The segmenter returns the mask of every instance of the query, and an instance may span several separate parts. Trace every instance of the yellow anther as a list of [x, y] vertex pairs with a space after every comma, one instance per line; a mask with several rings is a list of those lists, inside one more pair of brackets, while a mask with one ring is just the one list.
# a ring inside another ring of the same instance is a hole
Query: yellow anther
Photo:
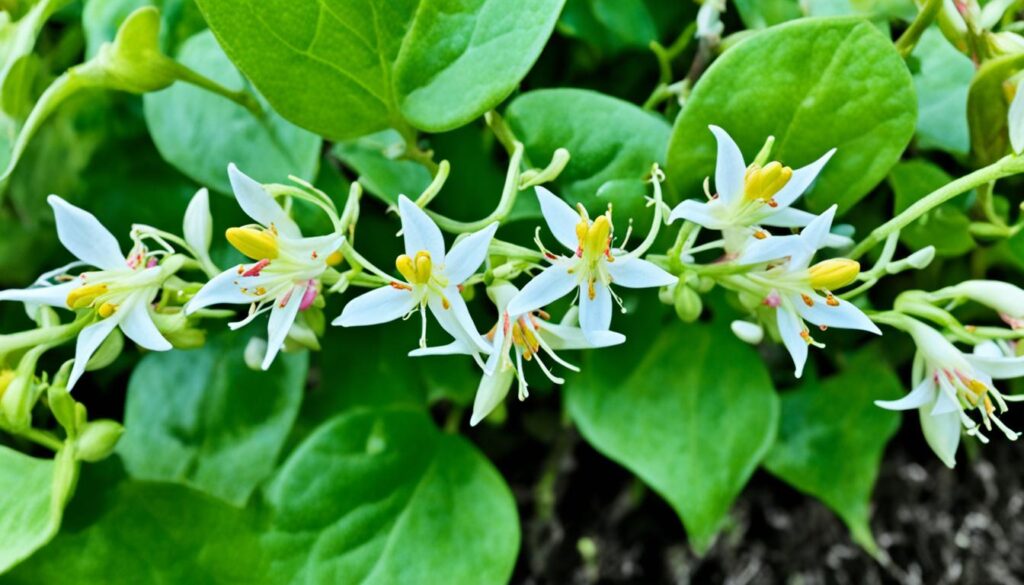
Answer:
[[416, 253], [415, 262], [415, 270], [418, 284], [426, 284], [430, 280], [432, 273], [432, 263], [430, 254], [426, 251], [420, 251]]
[[99, 307], [98, 312], [101, 318], [105, 318], [109, 317], [115, 313], [118, 307], [114, 304], [106, 302]]
[[575, 229], [580, 248], [583, 248], [585, 244], [587, 235], [590, 225], [589, 221], [585, 219], [581, 219], [581, 221], [577, 223]]
[[592, 279], [588, 283], [588, 299], [593, 300], [596, 298], [595, 281], [596, 280]]
[[76, 288], [69, 293], [66, 300], [67, 305], [72, 309], [79, 309], [88, 307], [101, 295], [106, 293], [108, 289], [107, 285], [101, 283], [97, 284], [86, 285]]
[[843, 258], [824, 260], [809, 268], [810, 283], [813, 289], [828, 290], [834, 290], [852, 283], [858, 276], [860, 269], [860, 263], [854, 260]]
[[966, 387], [974, 394], [965, 394], [967, 401], [973, 406], [977, 406], [979, 401], [983, 396], [986, 401], [988, 401], [987, 392], [988, 394], [988, 387], [982, 382], [976, 379], [971, 379], [966, 382]]
[[768, 201], [788, 183], [792, 176], [793, 172], [791, 168], [783, 166], [778, 162], [774, 161], [762, 167], [753, 164], [747, 170], [745, 175], [744, 198], [748, 201], [761, 200]]
[[814, 301], [809, 295], [805, 294], [801, 294], [802, 301], [809, 307], [813, 307], [814, 303]]
[[602, 255], [608, 246], [611, 229], [611, 223], [606, 215], [600, 215], [588, 228], [584, 249], [589, 252]]
[[416, 270], [413, 260], [407, 255], [403, 255], [398, 256], [395, 263], [397, 271], [410, 283], [415, 283], [417, 279]]
[[229, 228], [226, 232], [226, 237], [230, 244], [247, 257], [255, 260], [270, 259], [276, 259], [279, 253], [275, 235], [270, 231], [251, 228]]
[[343, 258], [341, 251], [335, 251], [328, 256], [325, 261], [328, 266], [337, 266], [342, 262]]

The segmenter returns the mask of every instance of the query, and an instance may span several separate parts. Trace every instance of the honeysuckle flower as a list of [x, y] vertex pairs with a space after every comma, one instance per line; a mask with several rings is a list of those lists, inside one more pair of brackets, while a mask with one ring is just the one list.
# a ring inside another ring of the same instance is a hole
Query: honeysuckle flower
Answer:
[[253, 261], [227, 269], [210, 280], [185, 306], [186, 315], [215, 304], [250, 304], [249, 313], [245, 318], [229, 325], [233, 330], [244, 326], [263, 313], [269, 312], [267, 349], [261, 365], [264, 370], [268, 369], [282, 346], [299, 312], [311, 307], [321, 289], [320, 278], [328, 266], [331, 256], [342, 244], [343, 236], [336, 234], [314, 237], [303, 237], [299, 228], [289, 215], [259, 183], [244, 174], [231, 164], [228, 169], [230, 181], [238, 204], [257, 225], [229, 228], [225, 236], [235, 248]]
[[508, 313], [516, 315], [524, 315], [545, 306], [574, 291], [578, 291], [580, 326], [587, 340], [596, 344], [601, 340], [601, 332], [608, 331], [611, 323], [613, 298], [618, 299], [611, 290], [612, 284], [629, 288], [642, 288], [668, 286], [678, 279], [659, 267], [630, 253], [612, 247], [613, 237], [611, 209], [591, 220], [584, 207], [579, 204], [575, 210], [548, 190], [538, 186], [536, 191], [545, 220], [556, 240], [572, 252], [571, 256], [559, 256], [544, 249], [545, 257], [552, 264], [531, 280], [508, 304]]
[[742, 264], [767, 264], [764, 270], [746, 275], [750, 285], [763, 291], [763, 305], [775, 309], [778, 331], [795, 364], [795, 377], [801, 377], [808, 353], [808, 346], [825, 347], [812, 337], [804, 321], [808, 321], [824, 330], [830, 327], [862, 330], [881, 335], [877, 326], [856, 306], [833, 295], [832, 291], [854, 282], [859, 273], [859, 262], [842, 258], [829, 259], [810, 266], [814, 254], [825, 244], [837, 207], [833, 206], [809, 223], [798, 235], [768, 237], [747, 248], [736, 261]]
[[766, 235], [761, 226], [787, 227], [792, 228], [807, 226], [814, 218], [814, 214], [790, 207], [815, 180], [822, 169], [835, 152], [834, 148], [810, 164], [795, 171], [775, 161], [763, 165], [755, 164], [747, 165], [739, 148], [725, 130], [716, 126], [709, 126], [718, 143], [715, 179], [716, 195], [708, 194], [708, 201], [703, 203], [693, 200], [685, 200], [674, 208], [669, 218], [670, 222], [683, 218], [706, 228], [723, 231], [727, 254], [737, 254], [750, 238], [760, 238]]
[[[486, 292], [499, 310], [498, 323], [485, 335], [492, 348], [485, 367], [485, 371], [477, 390], [470, 424], [474, 426], [486, 417], [506, 396], [514, 380], [518, 380], [518, 398], [524, 401], [529, 395], [528, 386], [523, 368], [523, 361], [534, 361], [552, 383], [564, 384], [564, 379], [554, 375], [544, 360], [549, 359], [572, 371], [579, 372], [579, 368], [567, 362], [557, 355], [556, 350], [567, 350], [606, 347], [623, 343], [626, 337], [616, 332], [602, 331], [597, 333], [595, 342], [588, 341], [579, 327], [563, 324], [550, 323], [548, 314], [540, 309], [524, 314], [510, 314], [507, 306], [520, 290], [506, 281], [490, 286]], [[471, 354], [474, 348], [458, 339], [448, 345], [415, 350], [409, 354], [415, 356], [461, 354]]]
[[[180, 257], [172, 256], [161, 265], [159, 258], [167, 252], [160, 250], [151, 252], [138, 240], [127, 256], [123, 254], [117, 240], [92, 214], [69, 203], [54, 194], [47, 199], [54, 211], [58, 237], [62, 244], [78, 261], [42, 275], [31, 288], [0, 291], [0, 300], [18, 301], [75, 310], [90, 310], [97, 321], [88, 325], [79, 333], [76, 343], [74, 364], [67, 385], [69, 392], [84, 372], [89, 359], [113, 330], [119, 326], [123, 333], [141, 347], [155, 351], [167, 351], [172, 347], [155, 325], [149, 308], [166, 278], [181, 266]], [[72, 275], [69, 271], [84, 266], [91, 266], [99, 269]]]
[[1008, 428], [996, 415], [1007, 410], [1007, 401], [1018, 398], [1003, 395], [994, 386], [993, 379], [1008, 379], [1024, 376], [1024, 357], [1009, 356], [995, 342], [987, 342], [977, 345], [971, 355], [963, 353], [939, 332], [919, 321], [906, 316], [899, 327], [910, 334], [917, 347], [914, 371], [913, 390], [899, 400], [874, 402], [880, 407], [892, 410], [918, 409], [923, 432], [930, 447], [947, 466], [954, 467], [955, 453], [959, 444], [962, 426], [971, 434], [983, 441], [988, 442], [979, 426], [966, 412], [975, 410], [979, 412], [983, 426], [989, 431], [994, 424], [1012, 441], [1020, 435]]
[[483, 366], [480, 354], [490, 353], [490, 345], [479, 335], [460, 292], [462, 284], [475, 273], [486, 258], [489, 245], [498, 227], [496, 222], [459, 240], [446, 255], [443, 236], [439, 228], [418, 205], [403, 195], [398, 198], [405, 253], [396, 258], [396, 267], [404, 280], [393, 279], [388, 285], [370, 291], [351, 300], [332, 324], [348, 327], [380, 324], [406, 317], [418, 309], [421, 314], [420, 348], [426, 348], [427, 308], [432, 313], [440, 325], [456, 340], [471, 349], [470, 354]]

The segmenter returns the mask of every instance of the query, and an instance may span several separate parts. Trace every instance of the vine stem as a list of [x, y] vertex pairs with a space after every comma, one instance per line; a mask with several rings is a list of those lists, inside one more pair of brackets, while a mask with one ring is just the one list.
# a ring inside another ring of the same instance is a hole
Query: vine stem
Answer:
[[916, 202], [901, 213], [874, 230], [854, 248], [849, 257], [855, 260], [886, 239], [890, 234], [902, 229], [929, 211], [958, 195], [971, 189], [1024, 171], [1024, 158], [1011, 155], [1003, 158], [990, 165], [959, 178], [934, 191]]
[[935, 19], [939, 12], [943, 4], [943, 0], [927, 0], [920, 10], [914, 20], [894, 44], [902, 57], [907, 58], [912, 52], [923, 33]]
[[523, 143], [515, 142], [501, 198], [496, 208], [485, 218], [471, 222], [461, 222], [447, 217], [430, 210], [424, 210], [428, 215], [441, 229], [450, 233], [465, 233], [474, 232], [482, 229], [494, 222], [503, 220], [512, 210], [519, 188], [520, 167], [524, 152]]

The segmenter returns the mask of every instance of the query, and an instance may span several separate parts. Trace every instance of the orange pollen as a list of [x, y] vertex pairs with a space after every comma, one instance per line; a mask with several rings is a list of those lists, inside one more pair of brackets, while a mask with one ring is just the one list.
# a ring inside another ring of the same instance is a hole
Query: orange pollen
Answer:
[[761, 230], [756, 230], [753, 235], [756, 239], [761, 240], [765, 239], [767, 237], [767, 233], [765, 231]]
[[839, 300], [835, 298], [833, 294], [828, 294], [826, 298], [826, 302], [829, 306], [834, 307], [836, 307], [840, 305], [840, 304]]
[[596, 296], [595, 282], [592, 278], [588, 284], [588, 296], [590, 300], [594, 300]]
[[994, 412], [995, 409], [988, 395], [984, 396], [984, 406], [987, 414], [991, 416]]
[[451, 306], [450, 303], [446, 297], [442, 297], [441, 299], [443, 308], [446, 310], [450, 309]]
[[765, 202], [772, 208], [777, 208], [779, 204], [778, 203], [773, 197]]
[[543, 310], [536, 310], [535, 313], [539, 317], [544, 320], [549, 320], [551, 319], [551, 315], [545, 311]]
[[801, 339], [802, 337], [804, 341], [809, 344], [813, 342], [813, 339], [810, 334], [808, 330], [804, 330], [800, 332]]
[[823, 325], [819, 325], [819, 328], [822, 332], [827, 331], [828, 327], [827, 325], [821, 324]]
[[801, 297], [804, 303], [809, 307], [813, 307], [814, 303], [813, 299], [809, 296], [805, 294], [801, 294]]
[[318, 257], [318, 255], [316, 251], [314, 249], [311, 254], [311, 259], [316, 260]]
[[389, 284], [394, 288], [400, 290], [412, 290], [412, 286], [405, 283], [400, 282], [396, 281], [393, 281]]

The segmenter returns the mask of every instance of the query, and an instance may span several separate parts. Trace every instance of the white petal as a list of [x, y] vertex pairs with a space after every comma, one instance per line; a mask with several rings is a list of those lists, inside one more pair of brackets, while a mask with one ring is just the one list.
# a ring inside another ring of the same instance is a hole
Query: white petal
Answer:
[[478, 332], [463, 298], [455, 286], [449, 286], [444, 292], [448, 305], [446, 309], [441, 298], [436, 295], [431, 295], [428, 299], [428, 305], [438, 322], [454, 339], [459, 340], [471, 347], [475, 347], [478, 352], [491, 353], [491, 346], [485, 342]]
[[770, 236], [760, 240], [755, 240], [749, 243], [737, 259], [737, 263], [742, 265], [759, 264], [792, 256], [801, 252], [804, 242], [796, 235], [786, 235], [784, 236]]
[[121, 330], [127, 337], [143, 348], [155, 351], [166, 351], [172, 349], [172, 345], [168, 342], [156, 327], [149, 312], [149, 303], [147, 298], [137, 298], [123, 304], [118, 310], [125, 312], [120, 323]]
[[514, 379], [515, 369], [510, 367], [496, 372], [492, 375], [483, 376], [477, 390], [470, 425], [475, 426], [497, 407], [507, 395]]
[[191, 200], [185, 212], [183, 223], [183, 233], [185, 241], [199, 254], [204, 256], [208, 253], [212, 239], [212, 217], [209, 205], [209, 194], [206, 188], [199, 189]]
[[33, 304], [41, 304], [59, 308], [68, 309], [67, 297], [70, 292], [83, 284], [79, 278], [68, 282], [52, 286], [40, 286], [23, 289], [11, 289], [0, 291], [0, 301], [18, 301]]
[[278, 242], [282, 252], [302, 261], [306, 261], [315, 258], [324, 260], [341, 246], [344, 240], [343, 236], [336, 234], [330, 234], [324, 236], [297, 238], [279, 237]]
[[984, 372], [995, 379], [1011, 379], [1020, 377], [1024, 377], [1024, 356], [1011, 358], [1009, 357], [991, 357], [974, 354], [969, 354], [964, 356], [969, 363], [975, 368]]
[[774, 197], [780, 208], [785, 208], [790, 206], [815, 180], [822, 169], [836, 151], [834, 147], [818, 159], [810, 164], [794, 171], [791, 178], [787, 183]]
[[818, 216], [809, 212], [789, 207], [783, 208], [772, 208], [768, 206], [762, 207], [764, 215], [758, 218], [756, 223], [767, 226], [794, 228], [805, 227]]
[[783, 342], [793, 360], [795, 368], [794, 374], [797, 379], [801, 377], [808, 355], [808, 344], [800, 334], [804, 331], [803, 325], [797, 315], [782, 307], [776, 308], [778, 329]]
[[577, 327], [544, 322], [538, 329], [543, 340], [554, 350], [567, 350], [606, 347], [622, 344], [626, 340], [625, 335], [612, 331], [602, 331], [594, 332], [591, 336], [594, 341], [589, 341], [584, 335], [583, 330]]
[[937, 393], [936, 399], [930, 407], [930, 414], [933, 416], [959, 412], [960, 408], [957, 400], [953, 398], [951, 394], [955, 392], [950, 386], [948, 382], [945, 378], [940, 377], [940, 385], [946, 387], [946, 389]]
[[717, 200], [704, 203], [692, 199], [681, 201], [673, 210], [669, 217], [670, 223], [681, 218], [692, 222], [709, 229], [723, 229], [729, 226], [729, 222], [724, 222], [719, 220], [715, 212], [717, 207], [721, 205]]
[[576, 278], [568, 272], [569, 262], [559, 262], [550, 266], [527, 283], [519, 293], [509, 302], [508, 311], [509, 315], [517, 316], [543, 307], [566, 295], [576, 287]]
[[973, 351], [973, 355], [988, 358], [1001, 358], [1006, 356], [995, 341], [987, 340], [974, 346]]
[[268, 370], [277, 354], [281, 348], [294, 321], [298, 312], [306, 286], [301, 285], [292, 288], [291, 293], [285, 305], [281, 306], [281, 301], [276, 301], [270, 313], [268, 324], [267, 352], [262, 363], [262, 370]]
[[232, 163], [228, 166], [229, 179], [233, 189], [235, 197], [240, 206], [247, 215], [260, 224], [266, 227], [274, 226], [281, 235], [294, 238], [301, 237], [301, 232], [295, 223], [261, 184], [246, 175]]
[[715, 126], [708, 126], [717, 139], [717, 158], [716, 163], [715, 186], [719, 198], [727, 204], [731, 204], [742, 196], [746, 166], [740, 149], [727, 133], [722, 128]]
[[507, 281], [499, 281], [487, 288], [487, 294], [498, 310], [499, 314], [504, 313], [512, 299], [519, 293], [519, 289]]
[[611, 293], [605, 285], [598, 281], [594, 283], [594, 297], [590, 297], [587, 283], [581, 283], [579, 291], [579, 314], [580, 326], [587, 341], [596, 342], [599, 338], [599, 332], [609, 331], [612, 315], [612, 302]]
[[94, 215], [67, 202], [55, 195], [50, 195], [47, 199], [54, 211], [58, 237], [65, 248], [79, 259], [93, 266], [108, 270], [124, 269], [126, 265], [125, 258], [120, 249], [116, 239], [98, 220]]
[[932, 378], [925, 378], [917, 387], [900, 399], [888, 401], [884, 400], [877, 400], [873, 403], [879, 407], [889, 410], [908, 410], [921, 407], [932, 402], [936, 397], [937, 389]]
[[935, 416], [928, 413], [928, 407], [919, 409], [921, 427], [927, 443], [944, 464], [951, 468], [955, 467], [955, 456], [961, 436], [961, 425], [958, 413], [951, 413]]
[[806, 242], [804, 248], [817, 250], [823, 247], [826, 240], [829, 235], [831, 228], [838, 206], [834, 204], [812, 221], [801, 231], [800, 236]]
[[68, 381], [67, 390], [71, 391], [84, 372], [88, 361], [102, 343], [118, 324], [121, 317], [116, 313], [110, 317], [101, 320], [83, 329], [79, 334], [76, 342], [75, 357], [73, 365]]
[[487, 227], [462, 239], [454, 245], [445, 259], [444, 272], [451, 283], [462, 283], [472, 275], [486, 259], [489, 245], [498, 227], [499, 223], [495, 222]]
[[428, 251], [434, 264], [443, 264], [445, 260], [444, 240], [441, 231], [429, 216], [413, 202], [403, 195], [399, 195], [399, 209], [406, 256], [414, 257], [418, 251]]
[[380, 324], [401, 318], [410, 312], [418, 303], [411, 291], [387, 286], [383, 286], [363, 294], [351, 300], [344, 308], [340, 316], [335, 319], [331, 324], [348, 327]]
[[536, 186], [535, 191], [539, 201], [542, 213], [550, 231], [561, 244], [570, 250], [575, 251], [579, 245], [576, 228], [581, 220], [580, 214], [564, 201], [542, 186]]
[[[184, 309], [186, 316], [200, 309], [217, 304], [249, 304], [259, 299], [250, 292], [270, 279], [266, 276], [242, 276], [237, 265], [222, 272], [206, 283], [186, 305]], [[252, 267], [248, 265], [240, 265], [242, 272]], [[249, 293], [242, 292], [242, 288], [246, 289]]]
[[411, 357], [418, 357], [442, 355], [470, 355], [477, 351], [471, 348], [462, 340], [457, 339], [447, 345], [422, 348], [418, 348], [409, 352], [408, 355]]
[[678, 278], [652, 263], [643, 259], [627, 257], [617, 257], [614, 261], [606, 262], [605, 266], [612, 278], [612, 284], [629, 288], [643, 288], [667, 286], [676, 282]]
[[850, 237], [834, 233], [830, 233], [824, 238], [823, 247], [835, 249], [842, 249], [852, 247], [854, 240]]
[[858, 308], [854, 305], [837, 297], [832, 297], [839, 303], [836, 307], [829, 305], [826, 298], [808, 290], [805, 294], [812, 299], [813, 305], [808, 307], [799, 295], [793, 295], [791, 299], [800, 315], [806, 320], [814, 324], [845, 329], [852, 329], [865, 331], [881, 335], [880, 329]]

